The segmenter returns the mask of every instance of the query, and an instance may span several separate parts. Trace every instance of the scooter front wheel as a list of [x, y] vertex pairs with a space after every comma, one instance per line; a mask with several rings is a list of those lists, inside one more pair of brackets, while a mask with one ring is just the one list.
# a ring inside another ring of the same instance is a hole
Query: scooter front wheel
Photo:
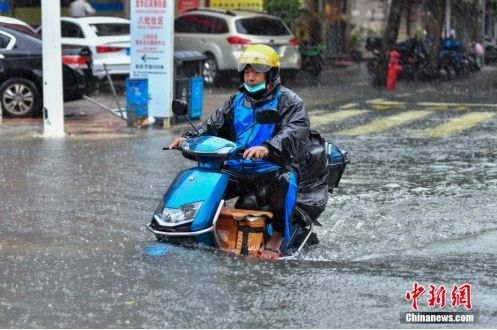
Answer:
[[367, 70], [368, 74], [372, 77], [376, 77], [377, 73], [378, 75], [380, 63], [378, 59], [369, 59], [367, 63]]

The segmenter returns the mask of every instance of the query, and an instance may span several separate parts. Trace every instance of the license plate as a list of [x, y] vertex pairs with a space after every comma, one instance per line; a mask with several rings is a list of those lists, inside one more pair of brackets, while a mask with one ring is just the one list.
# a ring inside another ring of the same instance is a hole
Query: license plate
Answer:
[[128, 55], [129, 57], [130, 53], [130, 48], [129, 47], [125, 49], [126, 55]]

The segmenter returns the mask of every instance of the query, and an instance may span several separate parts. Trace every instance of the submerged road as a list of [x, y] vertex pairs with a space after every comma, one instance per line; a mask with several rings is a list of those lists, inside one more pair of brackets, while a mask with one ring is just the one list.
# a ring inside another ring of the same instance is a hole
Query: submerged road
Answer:
[[[321, 243], [288, 261], [264, 262], [203, 249], [184, 248], [158, 242], [145, 228], [162, 195], [179, 170], [193, 164], [176, 153], [161, 150], [172, 138], [175, 132], [154, 128], [143, 130], [121, 127], [98, 131], [79, 130], [63, 139], [43, 139], [40, 135], [40, 122], [4, 122], [0, 128], [0, 328], [361, 328], [412, 328], [425, 327], [490, 328], [497, 324], [497, 301], [495, 297], [497, 266], [497, 119], [491, 96], [474, 99], [469, 95], [450, 103], [441, 97], [428, 97], [431, 92], [387, 94], [380, 92], [367, 93], [357, 84], [355, 97], [345, 95], [327, 103], [311, 97], [316, 90], [295, 85], [309, 101], [312, 126], [320, 130], [325, 138], [350, 152], [352, 160], [320, 220], [323, 226], [316, 229]], [[412, 301], [404, 298], [416, 283], [426, 290], [417, 300], [420, 311], [466, 312], [469, 297], [476, 323], [437, 326], [401, 323], [401, 314], [412, 310]], [[429, 285], [446, 289], [446, 306], [429, 307]], [[471, 284], [471, 295], [465, 298], [453, 287]], [[459, 299], [451, 307], [453, 291]], [[224, 95], [224, 91], [210, 91]]]

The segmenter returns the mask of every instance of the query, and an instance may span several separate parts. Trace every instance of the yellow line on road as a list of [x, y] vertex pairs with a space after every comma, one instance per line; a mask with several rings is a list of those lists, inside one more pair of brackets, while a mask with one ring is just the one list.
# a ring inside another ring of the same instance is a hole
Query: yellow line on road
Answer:
[[454, 103], [434, 102], [419, 102], [421, 103], [416, 103], [421, 106], [438, 108], [439, 107], [445, 109], [448, 107], [486, 107], [493, 108], [497, 109], [497, 104], [485, 103]]
[[428, 111], [408, 111], [399, 114], [381, 118], [382, 119], [375, 120], [367, 124], [356, 127], [348, 130], [343, 131], [336, 133], [339, 135], [346, 135], [351, 136], [366, 135], [381, 132], [393, 127], [402, 125], [409, 122], [426, 117], [434, 112]]
[[405, 106], [406, 104], [405, 102], [391, 101], [383, 99], [372, 99], [374, 100], [370, 100], [366, 101], [366, 103], [371, 104], [389, 106]]
[[353, 108], [358, 106], [358, 103], [350, 103], [343, 105], [339, 108], [343, 110], [345, 109], [348, 109]]
[[444, 111], [445, 110], [449, 110], [449, 107], [445, 105], [432, 105], [427, 107], [429, 111], [430, 110], [440, 110]]
[[377, 103], [381, 103], [387, 101], [383, 98], [379, 98], [377, 99], [367, 100], [366, 103], [371, 103], [369, 104], [374, 103], [372, 104]]
[[473, 112], [451, 119], [450, 121], [432, 128], [421, 131], [421, 135], [427, 137], [433, 138], [450, 136], [463, 131], [469, 129], [473, 127], [480, 122], [485, 121], [490, 119], [496, 115], [496, 113], [486, 112]]
[[343, 120], [360, 115], [368, 111], [369, 110], [345, 110], [341, 111], [334, 112], [318, 115], [310, 115], [311, 126], [315, 127], [324, 125], [334, 121], [338, 121]]
[[383, 110], [400, 109], [404, 109], [405, 107], [405, 105], [401, 104], [372, 104], [371, 106], [373, 110]]

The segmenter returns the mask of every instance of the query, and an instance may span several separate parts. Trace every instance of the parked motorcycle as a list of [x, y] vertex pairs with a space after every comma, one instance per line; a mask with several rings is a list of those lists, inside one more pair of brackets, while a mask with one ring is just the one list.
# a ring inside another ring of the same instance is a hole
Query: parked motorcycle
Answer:
[[319, 76], [322, 70], [325, 65], [325, 61], [324, 60], [323, 55], [326, 49], [326, 45], [322, 44], [313, 45], [309, 44], [303, 44], [299, 47], [302, 60], [302, 69], [306, 72], [310, 74], [311, 76], [315, 77]]
[[[441, 40], [440, 51], [436, 62], [430, 61], [430, 54], [424, 42], [415, 38], [411, 38], [403, 42], [398, 43], [394, 45], [394, 49], [400, 54], [399, 60], [402, 68], [398, 79], [410, 80], [429, 81], [437, 79], [448, 80], [461, 77], [465, 77], [471, 72], [478, 71], [481, 65], [475, 55], [467, 53], [465, 49], [459, 41], [450, 38]], [[368, 60], [367, 67], [369, 74], [374, 77], [379, 73], [380, 67], [380, 57], [384, 47], [382, 38], [372, 37], [368, 37], [365, 48], [373, 53], [374, 57]]]
[[[180, 172], [167, 190], [147, 227], [158, 239], [184, 243], [193, 242], [240, 254], [255, 254], [266, 238], [272, 236], [272, 228], [268, 221], [272, 216], [271, 210], [264, 212], [259, 210], [268, 210], [268, 205], [258, 205], [257, 210], [245, 210], [226, 207], [227, 189], [229, 181], [240, 184], [252, 180], [258, 180], [257, 176], [248, 177], [231, 171], [225, 166], [225, 162], [231, 159], [241, 159], [245, 147], [225, 139], [213, 136], [200, 135], [187, 116], [187, 104], [176, 99], [173, 103], [173, 113], [177, 116], [185, 116], [197, 133], [183, 142], [179, 149], [185, 158], [197, 161], [197, 166]], [[313, 224], [318, 219], [314, 218], [310, 222], [302, 218], [302, 210], [298, 206], [300, 201], [311, 198], [314, 190], [324, 188], [330, 192], [339, 184], [342, 174], [350, 160], [347, 152], [323, 140], [316, 131], [311, 133], [312, 146], [308, 153], [308, 157], [297, 193], [297, 204], [292, 221], [289, 225], [290, 231], [289, 239], [285, 239], [281, 246], [282, 255], [287, 256], [300, 251], [304, 246], [315, 244], [319, 241], [313, 231]], [[278, 112], [274, 109], [256, 111], [254, 125], [273, 124], [278, 121]], [[312, 187], [312, 180], [317, 176], [327, 176], [328, 187]], [[315, 160], [315, 155], [323, 155], [324, 152], [327, 157], [316, 157], [316, 159], [325, 159], [320, 163]], [[307, 186], [300, 185], [304, 181], [308, 182]], [[247, 196], [239, 196], [239, 199]]]
[[469, 73], [470, 69], [470, 65], [469, 61], [466, 56], [465, 52], [460, 42], [456, 40], [451, 38], [441, 39], [441, 48], [438, 57], [439, 69], [446, 72], [449, 80], [453, 78], [466, 77]]
[[[402, 42], [395, 44], [393, 50], [397, 51], [400, 55], [399, 60], [402, 70], [399, 75], [399, 79], [408, 80], [419, 80], [423, 81], [436, 79], [440, 76], [436, 65], [431, 63], [429, 55], [427, 50], [423, 43], [414, 38], [412, 38]], [[371, 52], [375, 56], [367, 61], [367, 69], [369, 74], [374, 77], [379, 73], [380, 67], [380, 57], [384, 47], [383, 40], [377, 37], [367, 37], [365, 48]]]

